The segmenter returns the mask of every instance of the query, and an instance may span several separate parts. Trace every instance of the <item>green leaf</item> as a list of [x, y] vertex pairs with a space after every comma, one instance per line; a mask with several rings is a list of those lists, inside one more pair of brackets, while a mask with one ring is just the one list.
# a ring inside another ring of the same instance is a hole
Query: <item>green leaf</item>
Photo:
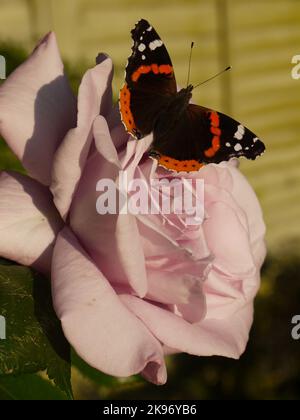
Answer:
[[76, 367], [83, 375], [92, 381], [99, 385], [103, 385], [111, 387], [119, 386], [120, 382], [119, 382], [118, 378], [111, 376], [105, 374], [97, 370], [90, 366], [78, 356], [74, 350], [72, 350], [72, 365]]
[[134, 375], [129, 378], [124, 378], [122, 379], [105, 374], [95, 369], [90, 366], [78, 356], [74, 350], [72, 350], [71, 355], [72, 361], [72, 365], [77, 368], [82, 375], [87, 378], [95, 384], [98, 388], [99, 395], [102, 399], [104, 395], [106, 399], [114, 399], [115, 395], [119, 392], [133, 390], [139, 388], [144, 385], [145, 381], [142, 377], [138, 375]]
[[6, 340], [0, 340], [0, 375], [16, 375], [46, 370], [49, 378], [65, 393], [68, 398], [72, 399], [70, 356], [70, 347], [63, 335], [60, 323], [55, 314], [52, 305], [50, 282], [39, 274], [26, 267], [1, 264], [0, 269], [0, 315], [5, 317], [6, 323]]
[[65, 394], [61, 392], [58, 388], [53, 386], [50, 382], [39, 376], [35, 374], [25, 374], [16, 377], [12, 375], [9, 375], [0, 377], [0, 400], [66, 400], [67, 398]]

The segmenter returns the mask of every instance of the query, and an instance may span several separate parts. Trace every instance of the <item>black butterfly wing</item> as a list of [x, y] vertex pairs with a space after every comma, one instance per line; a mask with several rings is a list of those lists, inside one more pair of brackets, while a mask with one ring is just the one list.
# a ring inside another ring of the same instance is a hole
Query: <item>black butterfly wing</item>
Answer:
[[253, 160], [264, 152], [265, 147], [261, 140], [259, 140], [255, 134], [238, 122], [226, 115], [197, 105], [190, 104], [178, 119], [176, 123], [168, 132], [154, 131], [154, 140], [150, 154], [158, 160], [159, 164], [170, 170], [189, 172], [199, 170], [204, 164], [211, 163], [217, 163], [228, 160], [234, 157], [245, 157]]
[[154, 127], [155, 121], [161, 110], [168, 106], [171, 97], [176, 94], [177, 88], [172, 63], [166, 48], [154, 28], [146, 20], [142, 19], [137, 23], [135, 27], [131, 32], [133, 40], [132, 53], [128, 60], [126, 68], [125, 84], [121, 90], [119, 100], [121, 117], [127, 131], [136, 137], [140, 138], [152, 132]]
[[194, 110], [194, 119], [200, 118], [201, 113], [206, 125], [205, 132], [207, 129], [209, 134], [206, 139], [203, 155], [203, 161], [206, 163], [218, 163], [223, 161], [227, 161], [232, 158], [244, 157], [251, 160], [255, 160], [259, 156], [265, 151], [265, 145], [253, 132], [237, 121], [230, 117], [222, 113], [202, 108], [202, 110]]

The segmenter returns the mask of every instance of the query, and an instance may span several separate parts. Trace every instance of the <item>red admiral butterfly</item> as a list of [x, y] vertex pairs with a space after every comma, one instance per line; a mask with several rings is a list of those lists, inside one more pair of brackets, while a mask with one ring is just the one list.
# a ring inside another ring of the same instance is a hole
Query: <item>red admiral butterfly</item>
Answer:
[[253, 160], [265, 150], [264, 144], [248, 129], [238, 122], [226, 115], [207, 108], [189, 103], [192, 96], [193, 86], [189, 85], [178, 92], [172, 63], [166, 48], [156, 31], [146, 20], [141, 19], [131, 32], [134, 43], [132, 49], [126, 69], [125, 83], [120, 92], [119, 102], [121, 117], [127, 131], [136, 138], [140, 139], [153, 131], [153, 141], [149, 154], [153, 158], [157, 159], [159, 164], [169, 170], [186, 172], [197, 171], [205, 164], [226, 161], [231, 158], [243, 156]]

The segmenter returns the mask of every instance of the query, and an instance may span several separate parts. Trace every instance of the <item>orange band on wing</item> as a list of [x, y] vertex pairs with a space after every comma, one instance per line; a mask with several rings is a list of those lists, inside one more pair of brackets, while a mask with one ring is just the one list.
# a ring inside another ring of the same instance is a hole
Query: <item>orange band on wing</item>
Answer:
[[131, 97], [130, 91], [125, 83], [123, 87], [120, 91], [119, 102], [121, 117], [127, 131], [134, 133], [136, 127], [132, 113], [130, 107], [130, 95]]
[[211, 147], [205, 150], [204, 153], [206, 157], [211, 158], [215, 155], [220, 148], [220, 142], [221, 130], [219, 127], [219, 116], [217, 112], [211, 111], [210, 114], [210, 120], [211, 122], [210, 131], [214, 136], [212, 140], [212, 142]]
[[156, 158], [158, 162], [158, 164], [169, 170], [173, 170], [179, 172], [190, 172], [197, 171], [203, 167], [205, 165], [195, 160], [184, 160], [182, 161], [174, 159], [164, 155], [159, 156], [159, 154]]
[[174, 71], [171, 65], [161, 65], [153, 64], [151, 65], [143, 65], [138, 68], [132, 75], [131, 78], [133, 82], [137, 82], [139, 78], [142, 74], [146, 74], [152, 72], [155, 74], [170, 74]]
[[211, 126], [210, 130], [212, 134], [217, 135], [215, 136], [220, 136], [221, 134], [221, 132], [220, 128]]

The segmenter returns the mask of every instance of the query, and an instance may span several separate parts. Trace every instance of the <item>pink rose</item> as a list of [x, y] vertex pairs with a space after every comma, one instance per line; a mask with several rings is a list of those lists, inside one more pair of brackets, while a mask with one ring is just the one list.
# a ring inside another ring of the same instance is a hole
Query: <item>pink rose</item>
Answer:
[[117, 108], [113, 108], [111, 91], [112, 61], [104, 55], [98, 57], [98, 64], [84, 75], [79, 91], [77, 105], [66, 78], [54, 34], [50, 33], [41, 42], [30, 57], [0, 86], [0, 132], [31, 176], [3, 171], [0, 177], [0, 255], [51, 275], [54, 305], [68, 340], [83, 359], [94, 367], [108, 374], [124, 377], [141, 372], [148, 380], [161, 385], [166, 381], [165, 353], [185, 352], [201, 356], [220, 355], [236, 359], [244, 352], [253, 318], [253, 301], [260, 284], [260, 268], [265, 257], [264, 226], [260, 206], [251, 187], [233, 162], [208, 165], [192, 177], [205, 180], [205, 219], [203, 223], [189, 225], [185, 214], [156, 215], [110, 214], [100, 216], [95, 209], [100, 193], [96, 191], [97, 182], [104, 178], [116, 181], [120, 171], [126, 171], [131, 179], [141, 178], [148, 184], [153, 177], [173, 177], [154, 164], [145, 154], [151, 140], [151, 135], [139, 142], [129, 138], [122, 126]]

